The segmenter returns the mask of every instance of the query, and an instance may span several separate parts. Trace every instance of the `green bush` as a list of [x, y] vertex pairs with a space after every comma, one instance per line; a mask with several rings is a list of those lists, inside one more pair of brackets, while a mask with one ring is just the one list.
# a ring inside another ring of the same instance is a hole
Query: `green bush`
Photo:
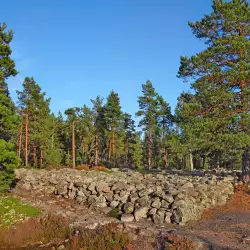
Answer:
[[4, 141], [6, 140], [0, 139], [0, 193], [2, 193], [6, 191], [10, 186], [15, 176], [14, 175], [14, 169], [18, 164], [19, 160], [13, 150], [13, 145], [9, 142]]

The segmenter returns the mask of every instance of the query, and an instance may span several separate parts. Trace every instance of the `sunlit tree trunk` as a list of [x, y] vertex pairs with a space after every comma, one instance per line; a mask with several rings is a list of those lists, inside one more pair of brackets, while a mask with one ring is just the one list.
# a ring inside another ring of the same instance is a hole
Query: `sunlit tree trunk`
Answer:
[[147, 138], [148, 150], [148, 168], [151, 169], [152, 167], [152, 155], [151, 140], [151, 133], [150, 131]]
[[75, 121], [73, 121], [72, 124], [72, 167], [75, 168]]
[[18, 156], [20, 159], [21, 155], [22, 142], [22, 138], [23, 126], [23, 121], [22, 119], [20, 126], [19, 139], [18, 152]]
[[27, 167], [29, 163], [28, 162], [28, 129], [29, 125], [28, 124], [29, 120], [28, 111], [26, 111], [26, 120], [25, 133], [26, 131], [25, 140], [25, 164]]
[[99, 165], [99, 146], [98, 137], [99, 136], [95, 135], [95, 166]]
[[40, 151], [40, 168], [42, 168], [43, 164], [43, 150], [41, 146]]
[[34, 166], [37, 166], [37, 149], [36, 151], [37, 148], [35, 144], [33, 147], [33, 156]]
[[164, 165], [165, 169], [167, 169], [169, 165], [169, 161], [168, 163], [169, 160], [168, 157], [169, 159], [168, 150], [169, 149], [165, 148], [164, 159]]
[[193, 157], [193, 155], [191, 151], [190, 150], [190, 155], [189, 153], [190, 159], [190, 170], [194, 170]]

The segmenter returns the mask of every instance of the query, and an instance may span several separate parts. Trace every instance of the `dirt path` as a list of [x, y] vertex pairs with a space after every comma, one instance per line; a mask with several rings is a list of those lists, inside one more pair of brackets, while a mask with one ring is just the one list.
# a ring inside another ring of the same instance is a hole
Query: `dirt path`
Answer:
[[[224, 206], [213, 209], [206, 210], [201, 220], [197, 222], [190, 223], [183, 227], [170, 224], [162, 226], [156, 226], [149, 222], [131, 223], [125, 225], [129, 230], [133, 230], [142, 235], [158, 232], [162, 234], [171, 234], [182, 235], [202, 244], [200, 245], [207, 245], [209, 249], [218, 250], [216, 249], [241, 250], [241, 249], [250, 250], [250, 194], [241, 189], [238, 189], [231, 201]], [[61, 215], [67, 217], [74, 226], [80, 225], [89, 228], [94, 228], [99, 224], [104, 225], [111, 222], [117, 222], [117, 220], [102, 213], [86, 206], [80, 205], [73, 201], [53, 196], [47, 196], [19, 189], [15, 189], [12, 194], [22, 198], [27, 202], [39, 208], [46, 213], [51, 213]]]

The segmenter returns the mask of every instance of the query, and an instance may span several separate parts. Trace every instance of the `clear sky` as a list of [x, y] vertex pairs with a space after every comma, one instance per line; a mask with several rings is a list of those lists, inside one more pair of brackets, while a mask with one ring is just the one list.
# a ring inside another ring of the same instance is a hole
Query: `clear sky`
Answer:
[[52, 98], [51, 105], [52, 111], [56, 113], [72, 106], [81, 106], [85, 104], [90, 104], [90, 99], [100, 95], [106, 98], [112, 88], [119, 93], [124, 111], [134, 114], [138, 110], [137, 98], [141, 93], [141, 86], [147, 79], [151, 80], [156, 89], [171, 105], [174, 110], [178, 96], [183, 90], [188, 90], [189, 86], [176, 77], [178, 70], [181, 55], [189, 56], [200, 51], [204, 47], [203, 43], [193, 36], [188, 25], [188, 21], [200, 20], [205, 13], [210, 13], [212, 0], [21, 0], [1, 1], [1, 22], [6, 22], [14, 31], [15, 35], [12, 45], [13, 55], [19, 74], [13, 79], [8, 80], [12, 97], [16, 100], [15, 90], [19, 89], [25, 76], [33, 76], [48, 96]]

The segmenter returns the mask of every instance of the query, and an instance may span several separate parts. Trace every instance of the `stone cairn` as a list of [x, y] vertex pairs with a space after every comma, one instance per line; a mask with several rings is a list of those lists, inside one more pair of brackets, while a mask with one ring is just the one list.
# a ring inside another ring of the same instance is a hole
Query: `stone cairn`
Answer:
[[42, 170], [18, 169], [15, 174], [20, 180], [18, 185], [25, 189], [44, 193], [45, 194], [54, 194], [69, 199], [76, 200], [78, 203], [91, 205], [107, 213], [115, 210], [121, 217], [121, 221], [126, 222], [145, 220], [150, 220], [157, 225], [167, 223], [184, 224], [189, 221], [196, 220], [200, 218], [205, 208], [209, 208], [217, 206], [224, 205], [227, 201], [234, 193], [234, 182], [236, 182], [236, 178], [232, 176], [222, 177], [218, 177], [214, 175], [202, 176], [184, 176], [168, 174], [141, 174], [137, 172], [123, 172], [117, 171], [110, 173], [95, 171], [82, 171], [71, 169], [50, 170], [52, 171]]

